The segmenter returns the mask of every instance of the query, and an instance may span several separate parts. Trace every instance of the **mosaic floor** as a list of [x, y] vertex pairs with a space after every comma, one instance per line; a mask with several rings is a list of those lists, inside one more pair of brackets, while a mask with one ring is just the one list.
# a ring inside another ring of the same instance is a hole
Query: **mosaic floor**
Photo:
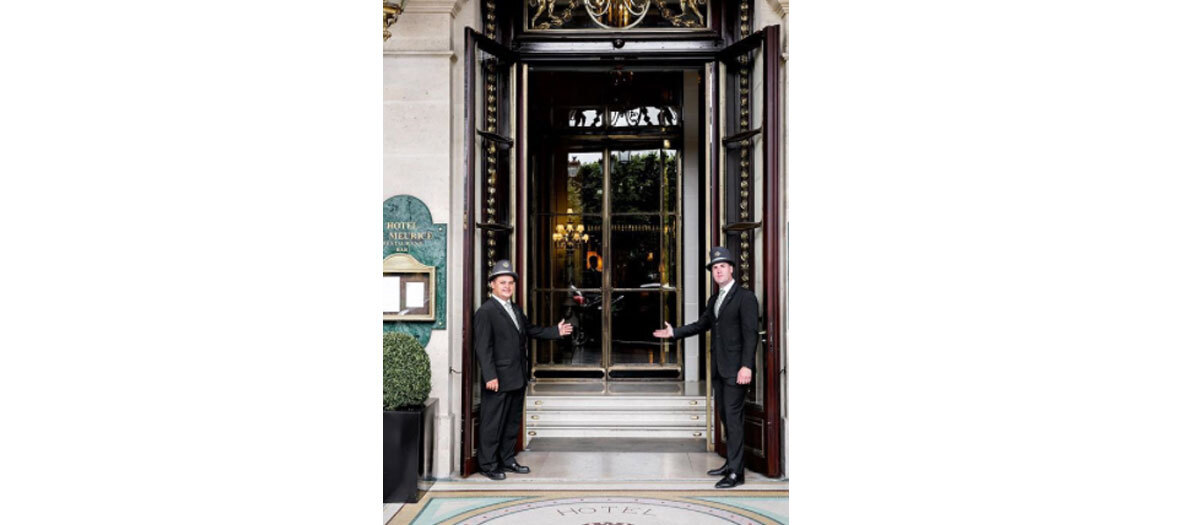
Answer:
[[749, 491], [720, 493], [716, 491], [578, 491], [510, 491], [430, 492], [418, 503], [401, 506], [388, 523], [392, 525], [428, 525], [432, 524], [463, 525], [485, 524], [490, 525], [699, 525], [726, 524], [754, 525], [787, 523], [787, 491]]

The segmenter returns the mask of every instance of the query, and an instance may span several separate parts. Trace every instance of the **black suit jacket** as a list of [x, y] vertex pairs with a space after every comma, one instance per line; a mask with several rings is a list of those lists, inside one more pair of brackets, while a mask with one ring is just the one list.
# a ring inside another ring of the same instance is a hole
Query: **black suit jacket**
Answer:
[[755, 353], [759, 338], [758, 302], [754, 293], [734, 283], [723, 301], [719, 315], [714, 315], [714, 307], [718, 294], [714, 293], [707, 301], [706, 307], [697, 321], [673, 330], [673, 336], [678, 339], [691, 336], [712, 329], [711, 350], [715, 369], [720, 376], [727, 380], [735, 380], [739, 369], [744, 366], [754, 371]]
[[527, 381], [527, 369], [528, 365], [527, 344], [529, 337], [541, 339], [559, 339], [560, 335], [556, 326], [550, 327], [539, 327], [532, 325], [518, 306], [512, 303], [512, 307], [523, 330], [517, 329], [508, 313], [495, 297], [489, 297], [474, 315], [474, 351], [480, 367], [484, 384], [493, 379], [499, 379], [499, 391], [508, 391], [523, 387]]

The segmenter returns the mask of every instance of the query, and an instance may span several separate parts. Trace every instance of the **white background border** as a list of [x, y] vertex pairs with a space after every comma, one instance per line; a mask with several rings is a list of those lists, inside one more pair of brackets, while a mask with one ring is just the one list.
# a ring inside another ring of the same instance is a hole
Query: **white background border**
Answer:
[[[1177, 363], [1180, 100], [1175, 57], [1177, 6], [1170, 2], [1083, 3], [1042, 0], [986, 4], [927, 1], [834, 1], [797, 3], [790, 12], [790, 419], [792, 523], [1176, 523]], [[141, 1], [75, 7], [12, 2], [0, 14], [4, 94], [0, 99], [0, 220], [3, 230], [0, 393], [5, 421], [3, 522], [36, 523], [81, 519], [127, 523], [377, 523], [379, 519], [379, 291], [381, 172], [381, 48], [377, 4], [226, 2], [191, 5]]]

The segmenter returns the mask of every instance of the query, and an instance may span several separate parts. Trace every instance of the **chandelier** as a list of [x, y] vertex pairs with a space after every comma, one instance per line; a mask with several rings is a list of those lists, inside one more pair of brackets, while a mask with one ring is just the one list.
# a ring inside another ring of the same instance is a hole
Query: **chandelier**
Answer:
[[[556, 225], [552, 238], [557, 247], [572, 250], [588, 242], [589, 236], [585, 231], [585, 226], [582, 224], [574, 224], [573, 216], [569, 216], [564, 224], [560, 223]], [[572, 209], [567, 208], [566, 214], [572, 214]]]

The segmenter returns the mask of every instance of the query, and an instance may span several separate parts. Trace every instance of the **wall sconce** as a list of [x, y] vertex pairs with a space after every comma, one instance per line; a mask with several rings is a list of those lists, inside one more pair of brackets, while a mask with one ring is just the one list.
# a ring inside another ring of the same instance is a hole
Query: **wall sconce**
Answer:
[[404, 10], [404, 6], [407, 0], [383, 0], [383, 16], [384, 22], [383, 41], [391, 37], [390, 27], [397, 22], [399, 16]]

